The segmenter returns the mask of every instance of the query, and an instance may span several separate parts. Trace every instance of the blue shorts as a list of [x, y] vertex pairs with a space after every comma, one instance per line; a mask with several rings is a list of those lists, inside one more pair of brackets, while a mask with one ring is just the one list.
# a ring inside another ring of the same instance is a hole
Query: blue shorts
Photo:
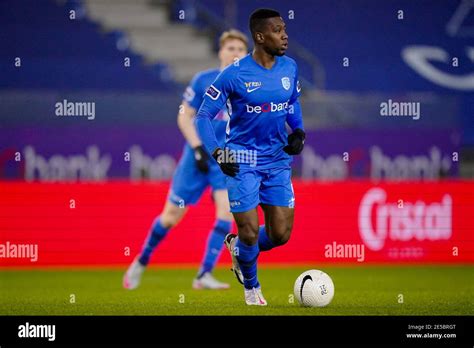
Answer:
[[179, 207], [183, 207], [190, 204], [196, 204], [199, 200], [207, 187], [211, 185], [212, 191], [226, 189], [225, 177], [217, 163], [211, 159], [208, 161], [209, 167], [209, 173], [202, 173], [197, 167], [194, 156], [194, 152], [190, 147], [186, 145], [173, 177], [171, 187], [168, 196], [168, 200]]
[[291, 167], [285, 167], [286, 168], [264, 169], [260, 170], [252, 168], [241, 168], [239, 173], [235, 177], [225, 176], [228, 192], [231, 212], [243, 212], [251, 210], [257, 207], [260, 203], [275, 206], [281, 206], [293, 208], [295, 201], [293, 187], [291, 181]]

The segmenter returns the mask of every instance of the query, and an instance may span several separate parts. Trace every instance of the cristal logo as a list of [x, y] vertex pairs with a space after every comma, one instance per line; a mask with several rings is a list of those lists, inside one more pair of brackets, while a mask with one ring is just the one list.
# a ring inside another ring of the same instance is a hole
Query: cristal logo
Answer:
[[[387, 238], [393, 241], [408, 241], [414, 239], [419, 241], [426, 240], [434, 241], [437, 240], [446, 240], [450, 238], [452, 234], [452, 197], [448, 194], [444, 194], [440, 202], [435, 202], [428, 204], [419, 200], [414, 203], [404, 202], [402, 207], [397, 203], [386, 203], [386, 192], [380, 188], [372, 188], [365, 194], [360, 203], [358, 215], [358, 220], [359, 230], [362, 240], [369, 249], [375, 251], [381, 250], [384, 246]], [[373, 224], [372, 214], [375, 214], [375, 227]]]
[[246, 104], [247, 112], [248, 113], [256, 113], [258, 114], [263, 112], [265, 112], [263, 113], [280, 111], [288, 109], [289, 105], [288, 100], [287, 102], [281, 103], [272, 103], [274, 102], [260, 104], [262, 105], [253, 106]]

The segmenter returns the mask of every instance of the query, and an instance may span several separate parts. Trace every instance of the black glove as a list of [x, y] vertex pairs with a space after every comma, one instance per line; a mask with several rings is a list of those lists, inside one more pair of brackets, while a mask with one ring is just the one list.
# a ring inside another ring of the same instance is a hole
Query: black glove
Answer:
[[290, 155], [297, 155], [301, 153], [304, 147], [305, 136], [305, 132], [301, 129], [297, 128], [288, 137], [288, 145], [283, 148], [283, 152], [284, 151]]
[[203, 145], [200, 145], [194, 148], [194, 155], [196, 162], [196, 164], [199, 170], [200, 171], [204, 173], [208, 173], [209, 169], [208, 163], [209, 157]]
[[220, 148], [216, 148], [213, 153], [212, 156], [216, 161], [220, 167], [223, 173], [234, 178], [239, 171], [239, 165], [235, 161], [235, 156], [232, 155], [226, 147], [225, 151]]

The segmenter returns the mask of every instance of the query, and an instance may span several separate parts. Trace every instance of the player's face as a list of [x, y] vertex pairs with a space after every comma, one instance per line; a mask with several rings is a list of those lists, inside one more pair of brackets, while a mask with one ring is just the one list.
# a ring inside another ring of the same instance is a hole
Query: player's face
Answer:
[[288, 36], [286, 32], [286, 27], [285, 23], [281, 17], [276, 17], [267, 19], [265, 29], [263, 33], [264, 38], [263, 47], [266, 52], [274, 56], [283, 56], [288, 48]]
[[229, 39], [224, 42], [222, 47], [219, 52], [219, 58], [223, 66], [227, 66], [233, 63], [238, 59], [243, 58], [247, 53], [247, 47], [244, 42], [238, 39]]

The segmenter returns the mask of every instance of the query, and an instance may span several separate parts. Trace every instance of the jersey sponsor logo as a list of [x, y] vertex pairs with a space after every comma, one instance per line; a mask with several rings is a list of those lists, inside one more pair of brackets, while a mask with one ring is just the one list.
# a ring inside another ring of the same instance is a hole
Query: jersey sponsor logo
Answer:
[[255, 81], [251, 82], [244, 82], [245, 85], [247, 89], [247, 92], [250, 93], [258, 89], [262, 86], [262, 83], [259, 81]]
[[231, 201], [230, 203], [230, 207], [232, 208], [238, 206], [242, 205], [241, 204], [241, 202], [239, 201]]
[[283, 86], [285, 90], [289, 90], [291, 85], [289, 77], [283, 77], [282, 79], [281, 77], [282, 86]]
[[289, 105], [288, 101], [287, 101], [283, 103], [274, 103], [272, 102], [254, 106], [246, 104], [246, 109], [247, 113], [258, 113], [256, 114], [271, 112], [275, 112], [279, 111], [286, 110], [288, 109]]
[[195, 95], [195, 93], [193, 89], [189, 86], [188, 86], [183, 94], [183, 98], [188, 102], [190, 102], [194, 99]]
[[253, 88], [247, 88], [247, 92], [250, 93], [260, 88], [261, 87], [257, 87]]
[[246, 88], [255, 87], [261, 87], [262, 85], [263, 84], [259, 81], [255, 81], [251, 82], [244, 82]]
[[300, 82], [298, 79], [296, 88], [298, 93], [302, 92], [301, 91], [301, 87]]
[[212, 85], [210, 85], [210, 86], [206, 92], [205, 94], [211, 98], [211, 99], [216, 100], [217, 100], [221, 93], [217, 88]]
[[295, 198], [293, 197], [289, 199], [288, 202], [288, 208], [294, 208], [295, 204]]

